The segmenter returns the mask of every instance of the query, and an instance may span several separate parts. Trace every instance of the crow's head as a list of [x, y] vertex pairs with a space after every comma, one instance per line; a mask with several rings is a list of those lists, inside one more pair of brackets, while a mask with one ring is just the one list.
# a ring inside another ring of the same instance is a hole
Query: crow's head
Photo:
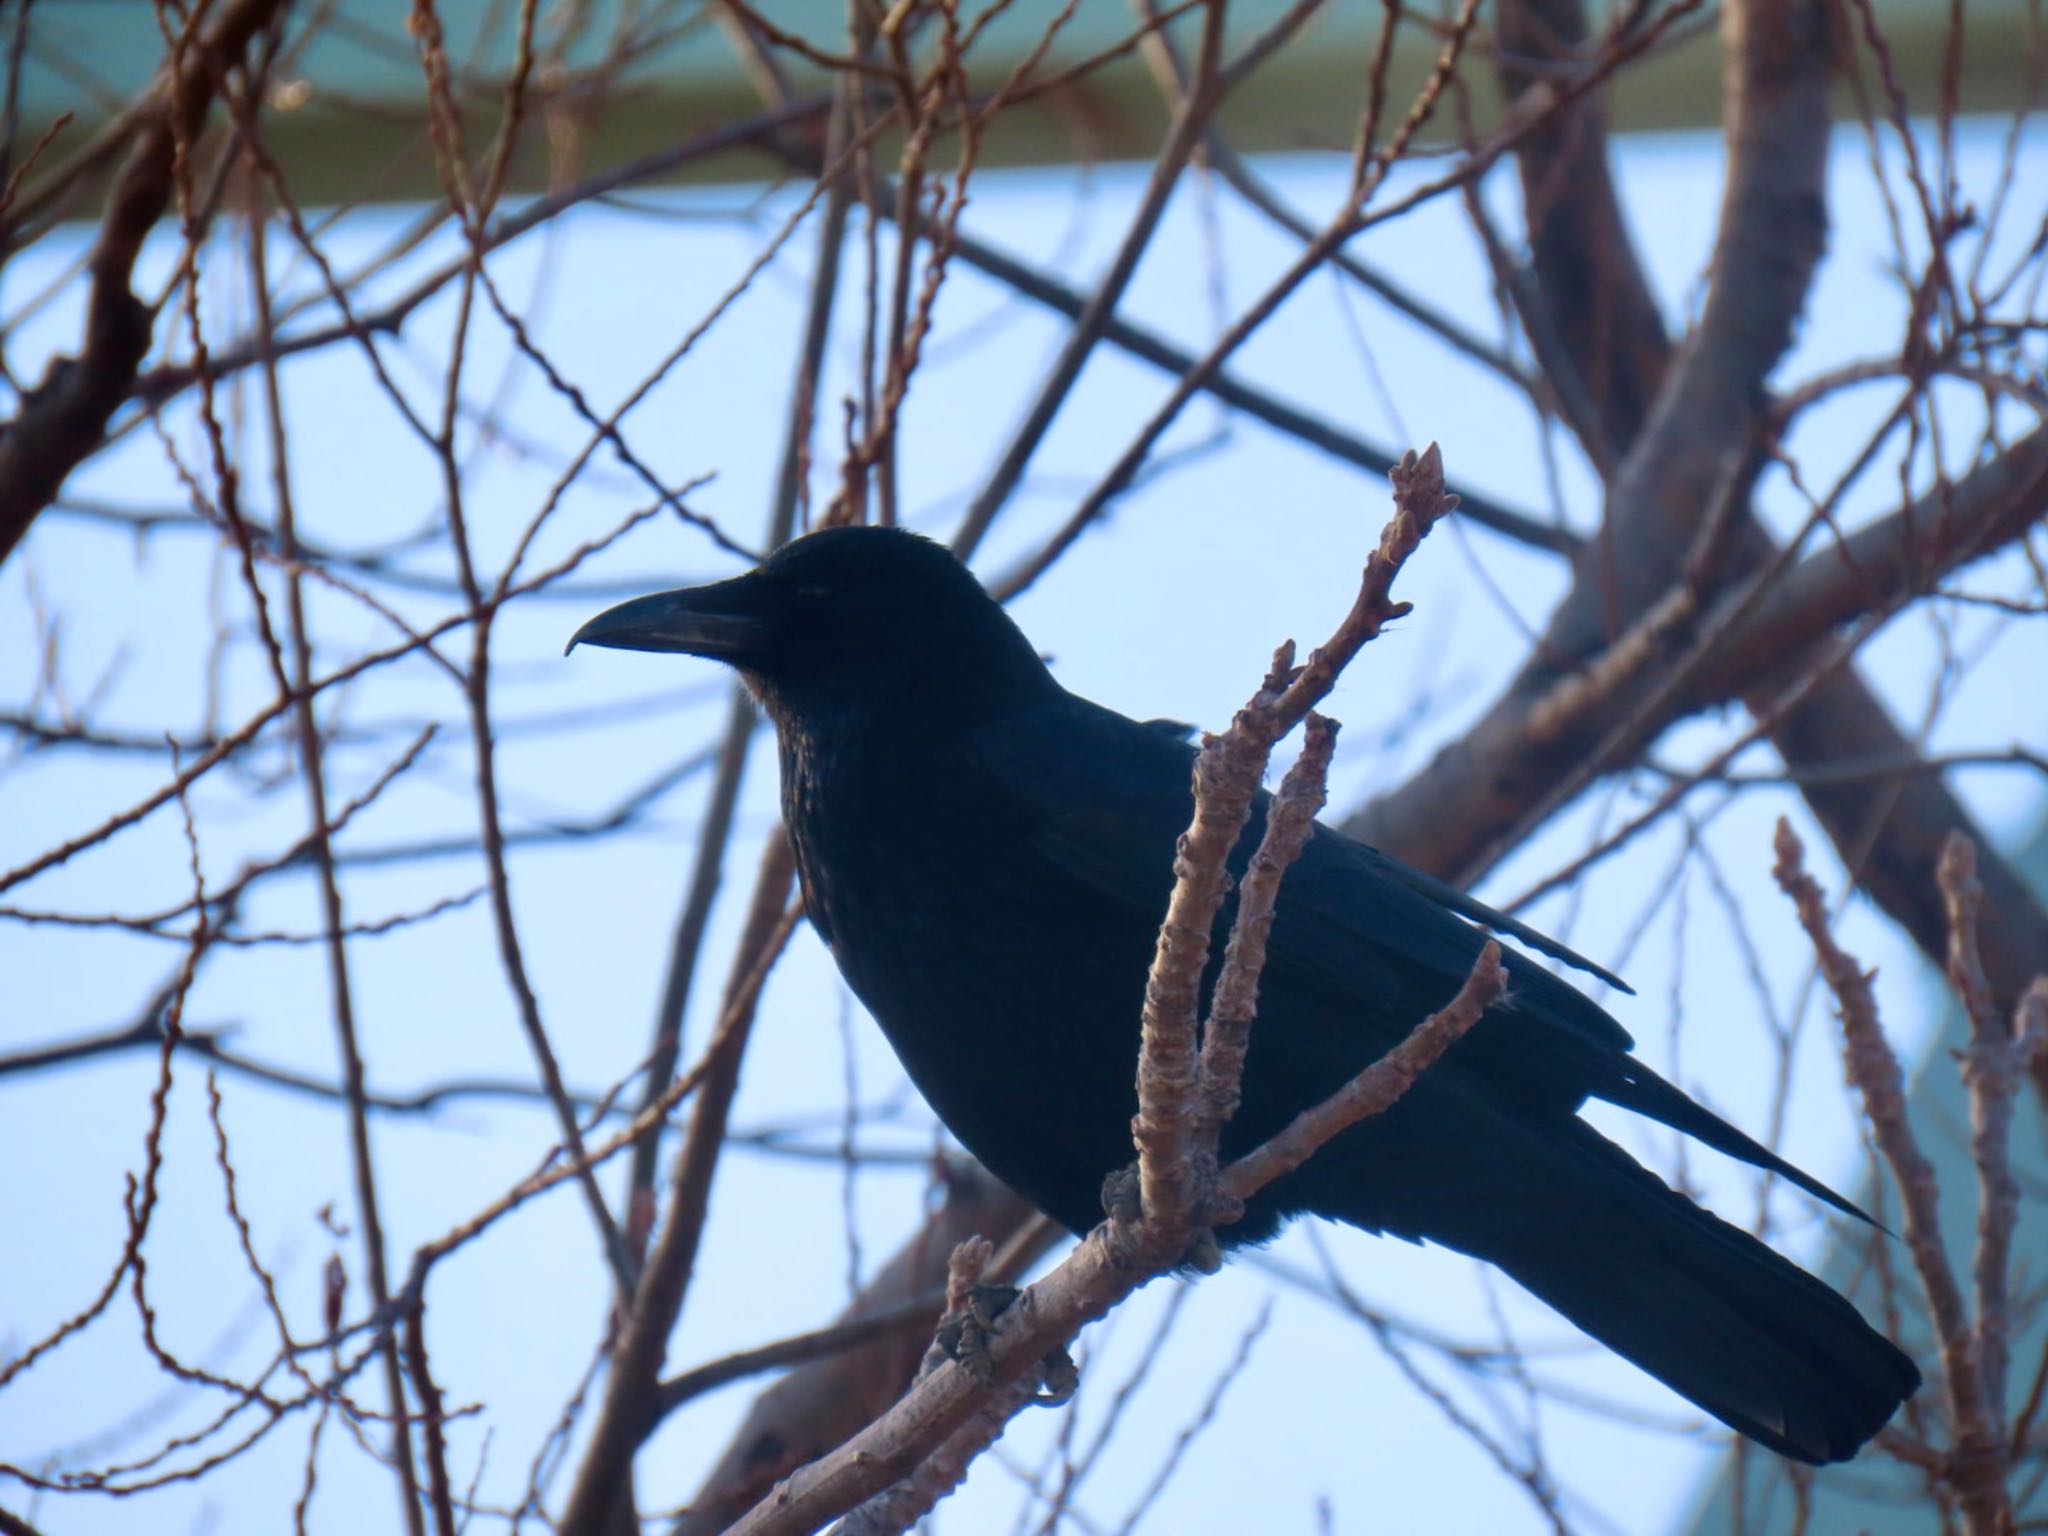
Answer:
[[1028, 641], [972, 575], [944, 546], [897, 528], [858, 527], [823, 530], [790, 542], [753, 571], [726, 581], [634, 599], [600, 614], [581, 627], [569, 643], [649, 651], [678, 652], [720, 660], [737, 668], [777, 717], [816, 720], [821, 713], [851, 708], [874, 712], [910, 704], [926, 709], [973, 709], [997, 701], [1010, 689], [1046, 686], [1050, 678]]

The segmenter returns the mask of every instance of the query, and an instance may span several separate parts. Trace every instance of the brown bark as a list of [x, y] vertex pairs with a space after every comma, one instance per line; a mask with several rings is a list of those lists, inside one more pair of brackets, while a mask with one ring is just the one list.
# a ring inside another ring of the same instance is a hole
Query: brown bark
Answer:
[[[1670, 345], [1622, 210], [1609, 165], [1606, 92], [1588, 93], [1530, 131], [1516, 151], [1536, 297], [1522, 305], [1524, 325], [1546, 373], [1562, 384], [1562, 396], [1587, 402], [1593, 420], [1573, 423], [1590, 455], [1602, 465], [1637, 439], [1670, 362]], [[1504, 91], [1511, 99], [1541, 86], [1545, 74], [1533, 65], [1569, 63], [1583, 56], [1588, 38], [1587, 18], [1580, 0], [1507, 0], [1498, 12], [1499, 73]]]

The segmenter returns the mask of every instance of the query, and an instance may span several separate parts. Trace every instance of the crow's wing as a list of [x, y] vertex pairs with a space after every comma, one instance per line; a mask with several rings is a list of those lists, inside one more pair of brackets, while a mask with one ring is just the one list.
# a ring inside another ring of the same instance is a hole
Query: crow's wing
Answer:
[[[979, 729], [971, 746], [976, 770], [998, 786], [1041, 857], [1069, 877], [1152, 923], [1163, 915], [1171, 886], [1173, 849], [1192, 812], [1192, 748], [1168, 734], [1068, 694], [1054, 710], [994, 722]], [[1435, 882], [1342, 835], [1320, 826], [1280, 891], [1266, 973], [1267, 989], [1357, 1001], [1350, 1016], [1381, 1051], [1455, 993], [1484, 945], [1487, 936], [1434, 893]], [[1642, 1114], [1752, 1165], [1769, 1169], [1846, 1213], [1862, 1216], [1855, 1206], [1690, 1098], [1630, 1055], [1633, 1038], [1599, 1006], [1529, 958], [1508, 949], [1509, 1001], [1462, 1042], [1455, 1060], [1511, 1096], [1573, 1109], [1589, 1095]], [[1262, 793], [1231, 861], [1240, 876], [1260, 840], [1270, 797]], [[1235, 907], [1233, 899], [1218, 920], [1218, 951]]]

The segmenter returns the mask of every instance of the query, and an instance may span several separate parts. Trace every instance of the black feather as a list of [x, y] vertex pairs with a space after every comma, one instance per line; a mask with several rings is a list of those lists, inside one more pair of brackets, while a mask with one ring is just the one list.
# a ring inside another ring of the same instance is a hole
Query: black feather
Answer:
[[[1192, 749], [1178, 729], [1124, 717], [1063, 691], [1013, 622], [943, 548], [894, 530], [852, 529], [810, 535], [736, 581], [631, 603], [591, 621], [579, 640], [713, 655], [737, 665], [775, 718], [781, 753], [784, 807], [812, 920], [937, 1115], [989, 1169], [1076, 1232], [1096, 1224], [1103, 1176], [1130, 1163], [1140, 1008], [1179, 835], [1190, 821]], [[1789, 1456], [1820, 1463], [1852, 1456], [1920, 1382], [1914, 1365], [1829, 1288], [1663, 1184], [1577, 1115], [1591, 1097], [1646, 1115], [1858, 1215], [1848, 1202], [1692, 1100], [1630, 1056], [1632, 1039], [1602, 1008], [1543, 967], [1509, 953], [1509, 994], [1388, 1113], [1362, 1123], [1253, 1200], [1224, 1243], [1259, 1242], [1302, 1212], [1456, 1249], [1496, 1264], [1585, 1330], [1732, 1427]], [[1386, 1051], [1459, 988], [1486, 938], [1468, 917], [1603, 976], [1564, 947], [1338, 833], [1320, 828], [1281, 888], [1239, 1112], [1223, 1134], [1226, 1156], [1252, 1149]], [[1240, 873], [1263, 828], [1263, 798], [1233, 858]], [[1212, 982], [1233, 907], [1218, 919]]]

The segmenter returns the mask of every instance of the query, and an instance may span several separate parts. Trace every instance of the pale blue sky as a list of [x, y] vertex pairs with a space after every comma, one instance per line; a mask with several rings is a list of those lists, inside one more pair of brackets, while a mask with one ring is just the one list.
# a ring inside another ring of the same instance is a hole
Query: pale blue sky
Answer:
[[[1248, 1262], [1197, 1288], [1081, 1507], [1113, 1530], [1269, 1299], [1267, 1335], [1148, 1521], [1154, 1531], [1311, 1530], [1322, 1498], [1336, 1531], [1540, 1530], [1532, 1504], [1405, 1383], [1367, 1333]], [[1387, 506], [1380, 486], [1240, 420], [1224, 443], [1138, 491], [1016, 610], [1069, 686], [1128, 712], [1217, 724], [1246, 695], [1280, 637], [1317, 638], [1340, 613]], [[439, 1270], [428, 1311], [438, 1377], [453, 1401], [490, 1404], [451, 1432], [458, 1477], [506, 1499], [594, 1349], [605, 1300], [587, 1216], [564, 1191]], [[79, 694], [119, 655], [104, 719], [135, 730], [194, 729], [205, 682], [210, 543], [47, 518], [0, 576], [0, 697], [18, 707], [35, 680], [31, 596], [64, 619], [65, 683]], [[608, 1084], [641, 1057], [704, 786], [693, 780], [632, 838], [518, 855], [517, 910], [542, 1007], [571, 1083]], [[1331, 704], [1347, 727], [1332, 804], [1402, 780], [1478, 712], [1562, 587], [1556, 564], [1483, 533], [1441, 533], [1403, 576], [1416, 616], [1365, 655]], [[1438, 439], [1453, 477], [1524, 507], [1548, 507], [1532, 423], [1513, 395], [1365, 297], [1313, 282], [1244, 351], [1242, 373], [1392, 447]], [[0, 1346], [34, 1340], [91, 1294], [119, 1249], [121, 1177], [136, 1164], [154, 1063], [135, 1056], [0, 1085], [0, 1233]], [[1673, 881], [1676, 823], [1599, 869], [1577, 907], [1553, 900], [1531, 914], [1637, 982], [1613, 1010], [1667, 1071], [1673, 1003], [1685, 1017], [1681, 1078], [1741, 1124], [1760, 1129], [1769, 1104], [1767, 1039], [1725, 917], [1704, 880]], [[514, 303], [544, 288], [536, 335], [600, 407], [621, 397], [736, 278], [790, 199], [761, 227], [588, 209], [492, 263]], [[500, 622], [501, 718], [597, 699], [666, 701], [564, 739], [506, 738], [501, 756], [510, 824], [601, 807], [705, 740], [724, 707], [719, 678], [701, 663], [559, 649], [596, 601], [515, 605]], [[736, 1152], [717, 1186], [704, 1260], [669, 1358], [678, 1367], [821, 1324], [844, 1302], [848, 1269], [838, 1168]], [[809, 232], [625, 425], [635, 451], [672, 480], [716, 473], [691, 503], [753, 541], [772, 482], [810, 243]], [[398, 1092], [454, 1077], [531, 1075], [482, 905], [355, 947], [358, 1010], [374, 1087]], [[944, 527], [1000, 448], [1060, 331], [1047, 318], [959, 268], [904, 429], [904, 497], [923, 525]], [[406, 441], [357, 353], [339, 348], [286, 369], [301, 525], [326, 544], [363, 545], [416, 528], [436, 511], [434, 466]], [[341, 1115], [233, 1077], [223, 1082], [243, 1201], [303, 1332], [315, 1331], [325, 1203], [354, 1225]], [[200, 1357], [222, 1336], [237, 1367], [269, 1351], [224, 1219], [200, 1072], [182, 1066], [169, 1122], [165, 1196], [149, 1270], [169, 1336]], [[806, 932], [771, 985], [735, 1117], [743, 1127], [839, 1110], [849, 1041], [864, 1102], [899, 1092], [897, 1068]], [[552, 1142], [551, 1120], [532, 1108], [473, 1106], [375, 1126], [394, 1264], [523, 1175]], [[0, 1051], [121, 1023], [179, 958], [172, 944], [0, 922]], [[1832, 250], [1787, 379], [1895, 348], [1902, 316], [1861, 141], [1836, 145]], [[0, 1457], [25, 1461], [98, 1437], [161, 1389], [124, 1308], [0, 1397]], [[1544, 1444], [1587, 1529], [1652, 1532], [1676, 1515], [1712, 1449], [1551, 1406]], [[981, 563], [987, 572], [1057, 522], [1164, 392], [1161, 377], [1104, 349], [1091, 366]], [[211, 961], [187, 1008], [194, 1024], [235, 1023], [246, 1054], [331, 1077], [335, 1058], [318, 948], [243, 950]], [[1082, 279], [1106, 259], [1145, 172], [985, 174], [967, 216], [975, 233]], [[1623, 142], [1619, 170], [1649, 268], [1675, 320], [1697, 302], [1718, 199], [1719, 140], [1677, 135]], [[218, 1477], [139, 1506], [86, 1496], [41, 1505], [52, 1533], [273, 1529], [291, 1503], [305, 1453], [302, 1424]], [[2012, 683], [2048, 669], [2043, 628], [1972, 610], [1954, 616], [1954, 650], [1974, 657], [1930, 724], [1933, 749], [2048, 747], [2048, 712]], [[53, 754], [5, 765], [0, 865], [8, 867], [160, 783], [162, 763]], [[139, 911], [183, 899], [189, 878], [176, 814], [164, 813], [6, 898], [23, 907]], [[1320, 1235], [1358, 1294], [1451, 1334], [1489, 1337], [1486, 1292], [1465, 1260], [1327, 1228]], [[1770, 823], [1794, 802], [1770, 791], [1729, 806], [1709, 834], [1782, 1009], [1801, 996], [1807, 957], [1768, 878]], [[1499, 331], [1483, 271], [1453, 204], [1374, 230], [1360, 252], [1490, 334]], [[1179, 198], [1127, 305], [1131, 316], [1197, 345], [1212, 329], [1201, 198]], [[1853, 1183], [1858, 1164], [1823, 1013], [1810, 1010], [1785, 1149], [1824, 1179]], [[362, 818], [345, 847], [474, 831], [466, 745], [450, 730], [419, 777]], [[752, 1393], [742, 1385], [679, 1413], [640, 1458], [645, 1506], [685, 1499]], [[226, 780], [193, 796], [211, 878], [298, 835], [305, 813], [289, 792], [256, 809]], [[773, 798], [773, 755], [757, 751], [692, 1026], [700, 1040]], [[588, 573], [648, 588], [733, 568], [697, 534], [657, 519]], [[1912, 618], [1868, 649], [1865, 675], [1917, 727], [1944, 659], [1934, 626]], [[1841, 935], [1879, 974], [1888, 1021], [1912, 1040], [1933, 1015], [1909, 948], [1859, 903]], [[1080, 1442], [1138, 1356], [1169, 1291], [1163, 1283], [1086, 1340]], [[389, 1482], [331, 1430], [315, 1529], [381, 1529], [391, 1518]], [[555, 470], [501, 455], [468, 491], [489, 563], [511, 544]], [[352, 917], [411, 911], [482, 880], [468, 857], [350, 877]], [[451, 685], [416, 661], [331, 704], [355, 720], [461, 717]], [[1223, 282], [1234, 314], [1292, 254], [1290, 242], [1219, 198]], [[855, 1188], [859, 1252], [871, 1268], [915, 1221], [922, 1175], [875, 1171]], [[175, 506], [180, 492], [147, 431], [75, 481], [75, 493]], [[543, 562], [604, 529], [645, 497], [613, 467], [567, 499], [535, 557]], [[1542, 1374], [1686, 1422], [1691, 1410], [1612, 1357], [1572, 1348]], [[1957, 787], [1997, 837], [2016, 841], [2040, 812], [2038, 780], [1997, 769], [1958, 774]], [[1608, 801], [1595, 796], [1500, 870], [1482, 894], [1507, 898], [1581, 848]], [[434, 303], [387, 353], [415, 400], [431, 401], [452, 309]], [[957, 1532], [1009, 1529], [1019, 1490], [990, 1458], [945, 1516]], [[511, 413], [528, 440], [571, 452], [584, 429], [529, 375]], [[1303, 156], [1262, 166], [1304, 209], [1325, 210], [1342, 188], [1338, 160]], [[1816, 486], [1854, 445], [1863, 409], [1811, 420], [1795, 443]], [[316, 930], [311, 882], [271, 884], [246, 915], [255, 929]], [[318, 595], [331, 663], [389, 633], [345, 599]], [[70, 255], [57, 240], [9, 262], [0, 308], [42, 287]], [[1688, 1170], [1738, 1220], [1753, 1208], [1752, 1180], [1702, 1153]], [[346, 271], [405, 215], [367, 212], [345, 221], [329, 248]], [[224, 672], [229, 717], [266, 696], [257, 656], [245, 645]], [[338, 760], [338, 797], [357, 793], [400, 748], [401, 735]], [[753, 194], [733, 188], [642, 198], [679, 213], [746, 208]], [[1027, 1414], [1001, 1453], [1035, 1466], [1060, 1417]], [[14, 341], [16, 365], [74, 333], [66, 306]], [[1988, 186], [2000, 130], [1964, 134], [1964, 181]], [[1519, 1337], [1576, 1343], [1532, 1303], [1503, 1298]], [[1824, 1235], [1810, 1206], [1780, 1202], [1790, 1248], [1811, 1255]], [[1574, 522], [1594, 516], [1589, 473], [1566, 453], [1560, 480]], [[247, 403], [245, 483], [266, 508], [255, 395]], [[848, 306], [826, 400], [846, 390], [858, 335]], [[933, 1140], [916, 1102], [880, 1138], [913, 1150]], [[508, 348], [486, 328], [471, 351], [479, 397]], [[1720, 722], [1684, 729], [1663, 750], [1680, 761], [1721, 739]], [[1198, 403], [1168, 441], [1198, 444], [1220, 419]], [[1630, 1145], [1668, 1172], [1670, 1138], [1629, 1129]], [[1291, 1266], [1320, 1263], [1300, 1230], [1271, 1250]], [[2012, 590], [2012, 566], [1975, 572], [1973, 590]], [[1897, 486], [1878, 474], [1851, 506], [1867, 513]], [[172, 427], [189, 463], [203, 460], [189, 413]], [[445, 615], [452, 599], [408, 599], [412, 619]], [[1782, 485], [1765, 487], [1767, 512], [1797, 517]], [[92, 1455], [123, 1458], [161, 1427]]]

